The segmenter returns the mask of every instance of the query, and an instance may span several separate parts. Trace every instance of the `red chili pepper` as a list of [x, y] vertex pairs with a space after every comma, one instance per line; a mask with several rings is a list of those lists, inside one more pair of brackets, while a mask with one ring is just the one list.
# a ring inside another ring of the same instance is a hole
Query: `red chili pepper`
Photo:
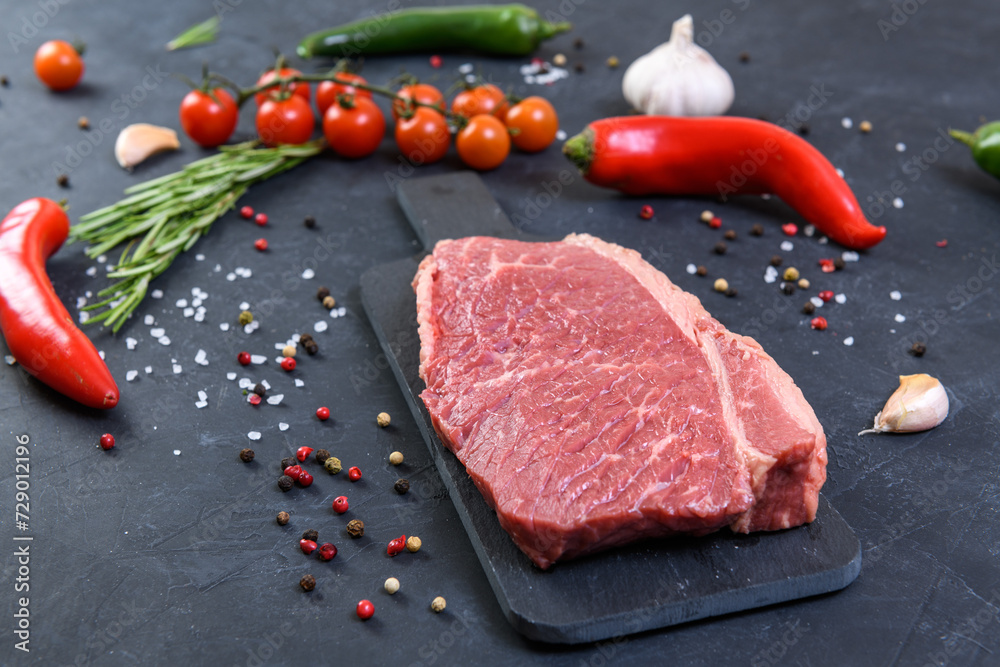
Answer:
[[398, 538], [391, 540], [388, 544], [386, 553], [390, 556], [394, 556], [400, 553], [405, 549], [406, 543], [406, 535], [403, 535]]
[[746, 118], [724, 117], [691, 118], [658, 116], [629, 116], [603, 119], [593, 122], [580, 134], [566, 141], [562, 151], [577, 165], [588, 181], [633, 195], [665, 194], [727, 196], [733, 194], [776, 194], [824, 234], [843, 245], [857, 250], [874, 246], [884, 238], [886, 228], [871, 226], [846, 182], [820, 152], [800, 137], [771, 123]]
[[0, 223], [0, 329], [11, 353], [25, 370], [53, 389], [89, 407], [106, 409], [114, 407], [119, 399], [119, 390], [111, 374], [92, 342], [77, 326], [55, 292], [45, 270], [45, 260], [57, 251], [68, 235], [70, 221], [58, 204], [48, 199], [33, 198], [19, 204]]

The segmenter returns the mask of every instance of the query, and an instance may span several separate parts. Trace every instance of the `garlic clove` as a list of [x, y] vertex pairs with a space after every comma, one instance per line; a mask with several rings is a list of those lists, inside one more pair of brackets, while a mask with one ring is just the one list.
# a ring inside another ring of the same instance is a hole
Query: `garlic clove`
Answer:
[[915, 432], [927, 430], [937, 426], [947, 417], [949, 410], [949, 400], [946, 391], [938, 379], [926, 374], [899, 376], [900, 385], [890, 397], [883, 408], [876, 416], [872, 428], [861, 431], [859, 435], [870, 433], [891, 432]]
[[131, 169], [155, 153], [167, 150], [177, 150], [180, 146], [176, 132], [169, 128], [143, 123], [136, 123], [123, 128], [117, 138], [115, 145], [115, 157], [122, 168]]

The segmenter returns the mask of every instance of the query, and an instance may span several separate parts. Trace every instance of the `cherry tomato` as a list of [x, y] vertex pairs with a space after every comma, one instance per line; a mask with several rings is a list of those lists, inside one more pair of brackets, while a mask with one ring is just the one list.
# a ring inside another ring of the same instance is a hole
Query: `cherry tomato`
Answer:
[[280, 144], [300, 144], [309, 140], [312, 134], [315, 122], [311, 106], [302, 96], [294, 94], [283, 100], [267, 99], [259, 108], [256, 115], [256, 128], [261, 139], [268, 147]]
[[385, 133], [385, 120], [382, 112], [372, 99], [364, 97], [356, 97], [346, 106], [340, 103], [334, 104], [327, 109], [323, 119], [323, 132], [332, 149], [341, 156], [352, 158], [364, 157], [374, 152], [380, 144]]
[[[357, 97], [363, 97], [372, 98], [372, 93], [367, 90], [356, 88], [350, 85], [345, 85], [331, 81], [323, 81], [318, 85], [316, 93], [316, 104], [322, 117], [328, 108], [335, 103], [340, 95], [353, 95]], [[337, 79], [362, 84], [369, 83], [358, 74], [346, 73], [337, 73]]]
[[460, 159], [468, 166], [481, 171], [490, 170], [499, 166], [506, 158], [509, 153], [511, 142], [506, 126], [498, 119], [491, 115], [481, 114], [471, 118], [466, 126], [457, 134], [456, 145]]
[[395, 136], [398, 147], [405, 157], [413, 164], [431, 164], [443, 158], [447, 151], [450, 143], [450, 134], [445, 117], [433, 109], [425, 107], [418, 107], [411, 118], [400, 118], [395, 125]]
[[392, 107], [392, 115], [396, 119], [414, 109], [415, 105], [407, 104], [406, 100], [412, 100], [424, 104], [432, 105], [443, 113], [446, 107], [443, 94], [435, 87], [428, 84], [419, 83], [403, 86], [397, 93], [403, 100], [394, 100]]
[[232, 96], [224, 88], [214, 88], [210, 94], [199, 90], [192, 90], [182, 100], [179, 111], [181, 125], [185, 133], [194, 141], [202, 147], [213, 148], [227, 141], [237, 126], [239, 110]]
[[522, 150], [529, 152], [536, 152], [547, 148], [555, 139], [558, 129], [558, 117], [552, 105], [543, 98], [534, 96], [526, 98], [511, 108], [507, 114], [505, 122], [507, 127], [512, 130], [511, 139], [515, 146]]
[[[310, 89], [308, 83], [302, 82], [293, 82], [288, 85], [288, 90], [294, 94], [302, 97], [306, 102], [310, 102]], [[279, 91], [279, 85], [276, 85], [255, 94], [255, 101], [259, 107], [266, 99], [271, 98]], [[269, 70], [260, 76], [255, 86], [263, 85], [276, 78], [274, 70]], [[301, 75], [301, 71], [293, 68], [282, 68], [278, 71], [280, 76], [285, 77]]]
[[52, 40], [41, 45], [36, 52], [34, 59], [34, 66], [36, 74], [41, 81], [52, 90], [61, 91], [68, 90], [76, 86], [83, 74], [85, 69], [83, 61], [76, 49], [70, 43], [60, 40]]
[[466, 90], [458, 94], [452, 102], [452, 111], [468, 118], [481, 114], [491, 114], [503, 121], [509, 109], [509, 104], [503, 91], [495, 85], [486, 83]]

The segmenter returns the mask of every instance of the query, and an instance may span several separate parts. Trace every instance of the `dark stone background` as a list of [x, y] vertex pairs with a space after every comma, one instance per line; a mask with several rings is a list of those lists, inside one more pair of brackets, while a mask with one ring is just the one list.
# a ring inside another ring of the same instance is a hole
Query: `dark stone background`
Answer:
[[[1000, 16], [988, 2], [812, 3], [733, 1], [659, 3], [550, 0], [535, 5], [573, 21], [575, 28], [538, 49], [545, 60], [562, 51], [587, 70], [544, 88], [525, 85], [518, 69], [525, 61], [445, 55], [443, 68], [432, 71], [425, 56], [368, 59], [363, 74], [381, 83], [406, 70], [447, 88], [459, 63], [476, 62], [485, 77], [522, 94], [541, 93], [553, 101], [570, 136], [592, 119], [629, 111], [619, 92], [624, 65], [667, 38], [672, 20], [693, 10], [700, 40], [733, 75], [738, 95], [731, 114], [809, 123], [809, 139], [840, 168], [873, 219], [889, 228], [888, 239], [841, 273], [820, 274], [816, 262], [842, 250], [799, 235], [785, 257], [821, 288], [844, 293], [848, 302], [824, 307], [831, 328], [815, 333], [799, 310], [806, 295], [784, 296], [760, 277], [783, 237], [778, 224], [796, 218], [776, 200], [627, 199], [574, 178], [552, 201], [545, 196], [568, 165], [555, 147], [535, 156], [516, 154], [484, 179], [498, 201], [526, 230], [551, 235], [585, 231], [639, 250], [733, 330], [753, 334], [801, 386], [828, 432], [830, 459], [825, 495], [855, 529], [865, 550], [861, 576], [842, 593], [569, 649], [526, 642], [504, 620], [359, 304], [358, 278], [366, 268], [413, 254], [416, 242], [386, 181], [402, 168], [391, 138], [371, 158], [353, 163], [325, 156], [250, 191], [244, 202], [270, 214], [270, 252], [259, 255], [251, 245], [262, 231], [232, 213], [153, 285], [167, 296], [145, 302], [117, 336], [89, 329], [124, 391], [119, 408], [102, 415], [78, 407], [6, 365], [0, 366], [0, 420], [8, 460], [0, 478], [0, 530], [10, 544], [2, 559], [8, 629], [0, 631], [0, 662], [7, 664], [471, 664], [735, 664], [768, 665], [996, 664], [1000, 650], [998, 543], [997, 275], [999, 184], [976, 168], [965, 148], [938, 139], [947, 127], [973, 128], [1000, 108], [995, 82]], [[28, 196], [68, 197], [72, 219], [115, 201], [126, 186], [175, 170], [203, 153], [189, 142], [127, 174], [115, 165], [111, 150], [118, 127], [140, 121], [174, 126], [184, 86], [164, 73], [198, 74], [202, 61], [245, 85], [307, 32], [383, 9], [316, 2], [38, 2], [0, 4], [4, 30], [0, 67], [11, 85], [0, 89], [0, 201], [6, 211]], [[905, 372], [935, 374], [950, 390], [953, 412], [942, 426], [925, 434], [858, 437]], [[19, 433], [31, 440], [31, 653], [14, 650], [14, 453]], [[312, 487], [282, 496], [275, 488], [276, 461], [303, 444], [324, 446], [366, 472], [358, 485], [320, 473]], [[44, 39], [76, 37], [89, 43], [85, 82], [69, 94], [50, 94], [33, 78], [30, 55]], [[300, 360], [301, 389], [274, 364], [274, 345], [325, 317], [312, 294], [327, 284], [348, 312], [317, 337], [322, 354]], [[57, 290], [74, 314], [77, 298], [106, 284], [78, 246], [67, 247], [47, 265]], [[201, 48], [167, 54], [166, 40], [223, 8], [220, 40]], [[248, 407], [227, 372], [269, 381], [286, 398], [280, 406]], [[328, 565], [302, 556], [295, 540], [309, 526], [338, 544], [342, 553]], [[365, 539], [348, 541], [328, 502], [344, 492], [369, 527]], [[741, 235], [724, 257], [711, 254], [719, 235], [695, 220], [709, 206]], [[693, 261], [738, 287], [739, 297], [727, 300], [684, 269]], [[391, 560], [381, 554], [386, 541], [402, 532], [421, 535], [423, 551]], [[206, 322], [197, 324], [173, 304], [197, 287], [209, 293]], [[262, 322], [253, 335], [220, 332], [218, 323], [234, 320], [244, 299]], [[256, 463], [246, 467], [236, 458], [249, 430], [261, 431]], [[269, 356], [267, 365], [244, 370], [233, 359], [241, 348]], [[171, 346], [159, 346], [141, 320], [150, 313], [167, 332]], [[56, 187], [56, 169], [75, 151], [69, 191]], [[362, 625], [353, 605], [366, 596], [376, 602], [376, 618]], [[443, 163], [417, 170], [427, 175], [461, 168], [453, 151]], [[120, 443], [109, 455], [95, 448], [97, 437], [109, 430]], [[404, 588], [392, 599], [380, 591], [385, 576], [399, 576]], [[320, 581], [312, 595], [302, 595], [296, 582], [308, 570]], [[390, 488], [397, 476], [408, 475], [414, 490], [401, 499]], [[876, 205], [877, 197], [894, 190], [906, 203], [901, 209]], [[436, 594], [448, 598], [448, 611], [436, 616], [426, 608]], [[252, 109], [247, 107], [235, 140], [251, 136]], [[392, 428], [377, 430], [373, 416], [384, 409], [394, 416]], [[311, 415], [318, 405], [329, 405], [335, 419], [321, 424]], [[293, 523], [280, 529], [272, 517], [281, 508], [293, 513]], [[648, 202], [657, 209], [654, 221], [639, 221], [637, 209]], [[400, 470], [384, 463], [395, 448], [408, 457]], [[254, 276], [229, 283], [224, 275], [242, 265]], [[915, 339], [928, 344], [922, 360], [905, 353]], [[813, 110], [806, 106], [817, 89], [827, 98]], [[307, 213], [320, 220], [313, 232], [300, 224]], [[758, 240], [747, 233], [759, 221], [768, 232]], [[208, 408], [195, 408], [199, 389], [208, 392]], [[83, 114], [95, 129], [85, 134], [75, 123]], [[603, 65], [612, 53], [624, 64], [615, 71]], [[209, 366], [193, 363], [198, 349], [208, 352]], [[875, 128], [866, 136], [856, 129], [864, 118]], [[313, 263], [316, 279], [296, 280]]]

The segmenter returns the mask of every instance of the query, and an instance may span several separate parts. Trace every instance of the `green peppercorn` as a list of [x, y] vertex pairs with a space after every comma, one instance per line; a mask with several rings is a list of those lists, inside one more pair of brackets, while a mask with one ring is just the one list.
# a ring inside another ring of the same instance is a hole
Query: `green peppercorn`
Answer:
[[395, 482], [394, 486], [394, 490], [399, 494], [404, 494], [409, 491], [410, 485], [407, 479], [400, 478]]
[[324, 468], [331, 474], [335, 474], [339, 473], [342, 469], [342, 465], [340, 459], [333, 456], [329, 456], [324, 462]]
[[318, 288], [316, 295], [318, 300], [322, 302], [325, 298], [331, 294], [330, 289], [324, 286]]
[[330, 457], [330, 452], [325, 449], [318, 449], [315, 453], [315, 458], [318, 464], [324, 464], [326, 460]]
[[303, 532], [301, 539], [305, 540], [318, 541], [318, 531], [314, 529], [310, 529]]
[[299, 583], [302, 589], [307, 592], [314, 590], [316, 585], [316, 581], [314, 576], [310, 574], [306, 574], [301, 578]]
[[347, 533], [353, 538], [363, 537], [365, 528], [364, 523], [360, 520], [354, 519], [349, 521], [346, 527]]
[[240, 314], [238, 318], [238, 323], [242, 326], [249, 324], [253, 321], [253, 316], [251, 312], [247, 310], [243, 310]]
[[276, 520], [278, 524], [284, 526], [289, 522], [290, 518], [290, 514], [286, 511], [282, 511], [277, 514]]
[[253, 461], [255, 457], [255, 451], [249, 448], [243, 448], [240, 452], [239, 456], [241, 460], [245, 463], [249, 463]]
[[282, 475], [278, 480], [278, 485], [280, 490], [284, 492], [289, 491], [293, 487], [294, 483], [291, 477], [286, 475]]

